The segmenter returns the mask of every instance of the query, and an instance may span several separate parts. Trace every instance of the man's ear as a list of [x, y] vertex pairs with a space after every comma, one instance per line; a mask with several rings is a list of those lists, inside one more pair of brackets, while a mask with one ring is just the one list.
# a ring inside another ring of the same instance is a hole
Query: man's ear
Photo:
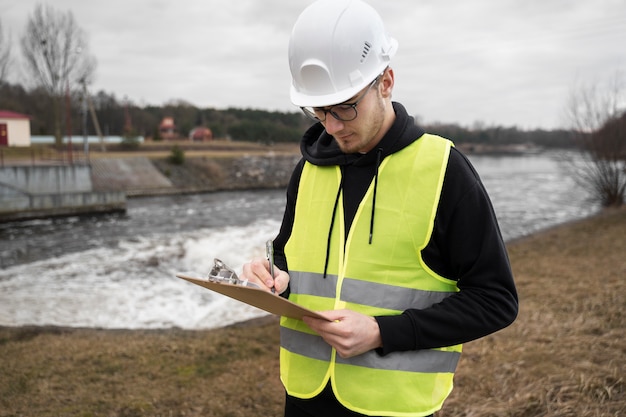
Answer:
[[395, 81], [394, 70], [390, 67], [385, 70], [385, 71], [380, 81], [381, 89], [380, 88], [382, 98], [389, 98], [391, 97]]

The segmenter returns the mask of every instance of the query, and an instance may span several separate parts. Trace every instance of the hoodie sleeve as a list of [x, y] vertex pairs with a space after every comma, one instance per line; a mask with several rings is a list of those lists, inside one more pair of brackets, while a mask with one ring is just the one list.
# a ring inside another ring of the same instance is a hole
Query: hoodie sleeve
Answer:
[[377, 351], [383, 355], [398, 351], [443, 347], [467, 342], [488, 335], [513, 323], [518, 311], [518, 299], [506, 250], [491, 202], [478, 175], [469, 162], [461, 153], [454, 148], [450, 156], [431, 240], [422, 253], [424, 260], [429, 267], [442, 276], [456, 280], [460, 291], [427, 309], [408, 309], [400, 315], [376, 317], [381, 333], [384, 347]]

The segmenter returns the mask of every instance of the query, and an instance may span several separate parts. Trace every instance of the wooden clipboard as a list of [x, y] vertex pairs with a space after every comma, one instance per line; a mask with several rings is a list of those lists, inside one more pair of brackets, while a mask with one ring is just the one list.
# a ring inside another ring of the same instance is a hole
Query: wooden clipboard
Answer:
[[297, 319], [301, 320], [303, 316], [308, 316], [328, 320], [322, 315], [311, 310], [307, 309], [280, 296], [258, 288], [232, 284], [208, 281], [207, 279], [195, 277], [185, 273], [177, 273], [176, 277], [180, 278], [221, 294], [261, 309], [270, 313]]

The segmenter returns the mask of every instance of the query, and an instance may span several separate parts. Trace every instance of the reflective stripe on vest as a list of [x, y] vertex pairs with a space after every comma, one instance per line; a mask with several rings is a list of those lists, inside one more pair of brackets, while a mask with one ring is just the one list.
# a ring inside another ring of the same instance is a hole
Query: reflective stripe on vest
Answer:
[[[381, 361], [379, 355], [372, 351], [365, 353], [354, 358], [344, 359], [338, 356], [335, 358], [336, 363], [355, 365], [370, 368], [401, 371], [430, 373], [443, 372], [454, 372], [461, 352], [452, 352], [433, 349], [424, 350], [393, 353], [385, 357], [385, 361]], [[331, 348], [319, 335], [305, 334], [281, 326], [281, 338], [284, 342], [283, 348], [291, 352], [296, 352], [308, 357], [320, 360], [327, 360], [331, 353]]]
[[[419, 290], [420, 289], [408, 289], [382, 283], [357, 281], [349, 278], [344, 278], [341, 289], [340, 299], [350, 303], [370, 305], [370, 306], [402, 311], [408, 304], [412, 308], [423, 309], [439, 302], [449, 296], [449, 292]], [[334, 298], [336, 285], [338, 277], [334, 275], [327, 275], [325, 284], [322, 274], [295, 271], [289, 273], [293, 283], [290, 287], [292, 292], [299, 294], [312, 295], [320, 297]], [[382, 293], [385, 297], [381, 298]]]
[[[423, 309], [437, 303], [457, 291], [456, 283], [434, 273], [422, 262], [421, 251], [430, 239], [451, 144], [448, 140], [426, 134], [408, 147], [384, 159], [379, 168], [374, 227], [372, 244], [368, 244], [370, 214], [374, 190], [371, 184], [360, 204], [346, 239], [342, 205], [339, 204], [330, 240], [327, 278], [322, 276], [334, 203], [341, 178], [339, 167], [322, 167], [305, 164], [300, 180], [292, 234], [285, 248], [290, 274], [291, 300], [313, 310], [327, 310], [347, 308], [368, 315], [397, 315], [409, 308]], [[348, 359], [341, 359], [335, 351], [301, 321], [282, 317], [281, 322], [281, 379], [288, 393], [299, 398], [310, 398], [322, 391], [330, 378], [336, 398], [347, 408], [363, 414], [415, 416], [428, 415], [439, 409], [452, 388], [452, 377], [460, 356], [461, 346], [393, 353], [382, 357], [373, 351]]]

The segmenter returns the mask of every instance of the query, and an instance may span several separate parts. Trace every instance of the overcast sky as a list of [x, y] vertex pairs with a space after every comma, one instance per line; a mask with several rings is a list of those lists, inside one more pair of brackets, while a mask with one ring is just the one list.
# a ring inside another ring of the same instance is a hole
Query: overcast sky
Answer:
[[[384, 19], [388, 32], [399, 41], [399, 50], [392, 63], [396, 76], [394, 99], [403, 103], [409, 112], [424, 122], [456, 123], [470, 127], [477, 121], [489, 125], [517, 126], [524, 129], [542, 128], [551, 129], [567, 125], [563, 115], [569, 95], [581, 84], [597, 83], [621, 73], [626, 77], [626, 0], [369, 0]], [[89, 0], [48, 0], [57, 11], [71, 10], [79, 26], [88, 34], [90, 52], [99, 61], [92, 92], [102, 90], [141, 105], [151, 104], [160, 105], [172, 99], [182, 99], [201, 107], [225, 108], [234, 107], [286, 111], [298, 110], [289, 102], [290, 78], [287, 61], [287, 44], [292, 25], [311, 0]], [[20, 52], [17, 43], [38, 0], [0, 0], [0, 19], [15, 43], [14, 54]]]

